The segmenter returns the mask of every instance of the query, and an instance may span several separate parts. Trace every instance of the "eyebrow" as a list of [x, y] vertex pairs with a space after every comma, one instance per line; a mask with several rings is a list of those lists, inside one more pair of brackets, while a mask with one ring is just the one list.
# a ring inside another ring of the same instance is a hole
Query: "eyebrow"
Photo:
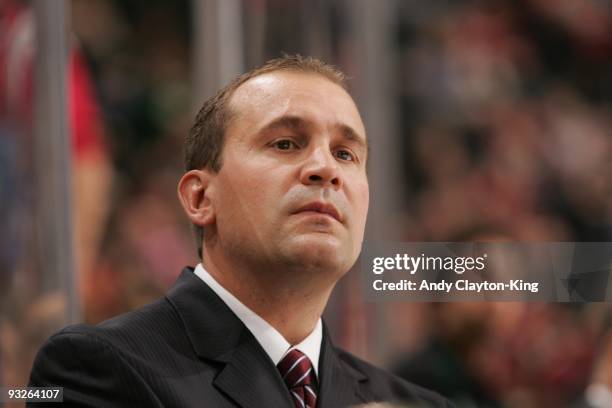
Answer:
[[[262, 128], [259, 132], [260, 133], [283, 128], [298, 131], [304, 131], [313, 127], [313, 123], [310, 121], [299, 116], [291, 115], [285, 115], [274, 120]], [[345, 124], [340, 123], [335, 125], [335, 126], [342, 134], [344, 138], [358, 144], [367, 151], [369, 151], [369, 147], [365, 138], [361, 136], [351, 127]]]

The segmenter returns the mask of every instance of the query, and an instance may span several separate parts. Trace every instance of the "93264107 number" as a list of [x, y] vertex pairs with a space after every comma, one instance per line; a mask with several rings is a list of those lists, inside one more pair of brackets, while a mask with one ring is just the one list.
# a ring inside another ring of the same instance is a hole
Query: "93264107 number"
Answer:
[[16, 401], [35, 402], [63, 402], [63, 387], [2, 387], [1, 391], [0, 402]]

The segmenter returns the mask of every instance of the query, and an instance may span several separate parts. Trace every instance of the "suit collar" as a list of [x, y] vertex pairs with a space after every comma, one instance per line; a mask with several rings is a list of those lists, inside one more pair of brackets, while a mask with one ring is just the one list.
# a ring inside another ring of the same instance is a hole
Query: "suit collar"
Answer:
[[198, 356], [207, 359], [224, 362], [231, 358], [231, 352], [240, 342], [246, 328], [242, 323], [213, 291], [194, 274], [192, 268], [186, 267], [181, 273], [171, 290], [167, 293], [166, 297], [176, 310], [182, 319], [186, 332], [195, 351]]
[[327, 326], [324, 323], [324, 331], [321, 360], [320, 362], [321, 372], [317, 405], [318, 408], [325, 408], [346, 407], [366, 402], [370, 399], [362, 392], [362, 384], [366, 383], [368, 379], [364, 374], [341, 360], [339, 355], [332, 342]]
[[292, 407], [291, 397], [278, 371], [270, 359], [250, 332], [225, 304], [201, 279], [194, 275], [192, 268], [185, 268], [166, 297], [174, 307], [181, 318], [188, 336], [196, 354], [201, 358], [218, 362], [220, 368], [213, 382], [214, 386], [242, 407], [263, 406], [268, 407]]

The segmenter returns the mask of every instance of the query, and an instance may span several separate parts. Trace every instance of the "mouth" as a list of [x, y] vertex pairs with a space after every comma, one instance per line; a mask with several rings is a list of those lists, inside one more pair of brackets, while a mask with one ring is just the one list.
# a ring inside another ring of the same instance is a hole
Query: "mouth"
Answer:
[[328, 216], [333, 218], [337, 221], [341, 223], [343, 222], [341, 215], [334, 205], [322, 202], [311, 202], [301, 207], [292, 214], [296, 214], [308, 212], [312, 212], [317, 213]]

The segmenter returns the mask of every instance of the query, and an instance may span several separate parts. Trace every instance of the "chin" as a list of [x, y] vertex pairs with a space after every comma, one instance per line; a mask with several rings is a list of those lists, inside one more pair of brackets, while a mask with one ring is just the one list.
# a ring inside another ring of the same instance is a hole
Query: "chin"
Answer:
[[321, 271], [327, 273], [334, 273], [343, 274], [349, 270], [352, 265], [348, 258], [352, 252], [335, 237], [327, 234], [308, 234], [305, 236], [301, 236], [292, 243], [286, 242], [288, 245], [285, 252], [291, 260], [291, 264], [313, 271]]

